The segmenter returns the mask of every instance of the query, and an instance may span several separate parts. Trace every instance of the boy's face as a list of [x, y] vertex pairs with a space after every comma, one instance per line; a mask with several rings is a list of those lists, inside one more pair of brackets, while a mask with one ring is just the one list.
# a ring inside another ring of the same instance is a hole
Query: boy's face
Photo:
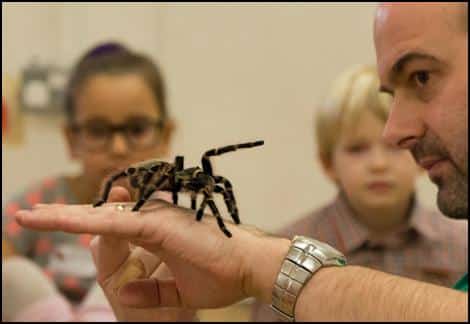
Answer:
[[415, 180], [419, 170], [409, 151], [396, 148], [384, 142], [382, 134], [385, 123], [370, 112], [364, 112], [355, 124], [344, 128], [339, 137], [329, 165], [324, 165], [329, 176], [345, 193], [349, 201], [355, 205], [359, 205], [370, 208], [390, 208], [408, 199], [414, 190]]

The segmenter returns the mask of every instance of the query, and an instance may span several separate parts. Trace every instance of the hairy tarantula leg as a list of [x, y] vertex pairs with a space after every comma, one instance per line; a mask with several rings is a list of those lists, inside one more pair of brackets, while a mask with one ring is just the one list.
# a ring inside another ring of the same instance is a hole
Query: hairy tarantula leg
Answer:
[[191, 209], [196, 210], [197, 198], [197, 194], [195, 193], [191, 193]]
[[143, 199], [145, 191], [145, 187], [143, 187], [139, 189], [139, 193], [138, 200], [141, 201], [139, 200]]
[[175, 159], [175, 167], [176, 171], [180, 171], [184, 169], [184, 157], [182, 156], [176, 156]]
[[234, 210], [234, 205], [230, 195], [229, 195], [225, 189], [220, 186], [215, 186], [214, 188], [214, 192], [222, 194], [224, 198], [225, 203], [230, 214], [232, 218], [236, 224], [240, 224], [240, 221], [238, 215], [238, 211], [235, 206]]
[[[225, 186], [225, 190], [228, 194], [230, 196], [229, 201], [231, 204], [231, 209], [229, 209], [236, 224], [240, 224], [240, 222], [237, 205], [236, 206], [236, 201], [235, 197], [233, 193], [233, 188], [231, 182], [227, 179], [221, 176], [215, 176], [213, 177], [216, 182], [217, 183], [221, 183]], [[226, 199], [226, 202], [228, 205], [227, 201]]]
[[175, 180], [176, 176], [176, 171], [174, 170], [171, 175], [169, 180], [172, 194], [172, 198], [173, 204], [177, 205], [178, 203], [178, 193], [179, 189], [177, 185]]
[[172, 192], [172, 198], [173, 204], [177, 205], [178, 203], [178, 192], [174, 190]]
[[155, 172], [151, 171], [142, 171], [140, 172], [145, 172], [144, 176], [142, 178], [141, 182], [139, 182], [139, 179], [131, 179], [131, 186], [138, 188], [138, 200], [142, 199], [145, 192], [145, 190], [148, 184], [152, 178]]
[[168, 177], [169, 176], [162, 176], [155, 184], [151, 185], [150, 186], [150, 187], [144, 195], [143, 195], [132, 209], [132, 211], [138, 211], [142, 206], [150, 197], [160, 186]]
[[171, 179], [172, 195], [173, 202], [176, 206], [178, 203], [178, 192], [180, 191], [181, 187], [181, 180], [176, 181], [176, 172], [182, 171], [184, 168], [184, 157], [182, 156], [176, 156], [175, 158], [173, 175], [172, 175]]
[[235, 151], [239, 149], [246, 148], [250, 148], [262, 145], [264, 144], [264, 143], [263, 139], [259, 141], [251, 142], [233, 145], [226, 146], [219, 148], [210, 150], [205, 152], [202, 157], [202, 163], [203, 171], [207, 174], [212, 175], [213, 171], [211, 163], [209, 159], [209, 157], [213, 156], [217, 156], [225, 153]]
[[213, 200], [212, 201], [212, 197], [208, 197], [210, 198], [207, 198], [207, 201], [211, 210], [212, 210], [213, 215], [216, 217], [219, 227], [226, 236], [230, 238], [232, 235], [230, 231], [228, 231], [218, 210]]
[[139, 189], [139, 200], [143, 199], [145, 193], [145, 189], [146, 189], [149, 183], [153, 177], [155, 173], [155, 171], [150, 170], [149, 169], [143, 178], [141, 186]]
[[204, 210], [207, 204], [207, 198], [205, 197], [202, 202], [197, 212], [196, 219], [198, 221], [200, 221], [202, 219]]
[[127, 175], [128, 174], [124, 171], [112, 176], [106, 183], [105, 188], [102, 195], [101, 199], [94, 203], [92, 207], [96, 207], [100, 206], [106, 202], [108, 198], [110, 191], [112, 187], [112, 183], [120, 178], [121, 178]]
[[155, 173], [155, 172], [150, 170], [149, 172], [148, 170], [144, 177], [142, 183], [144, 186], [148, 184], [152, 178]]

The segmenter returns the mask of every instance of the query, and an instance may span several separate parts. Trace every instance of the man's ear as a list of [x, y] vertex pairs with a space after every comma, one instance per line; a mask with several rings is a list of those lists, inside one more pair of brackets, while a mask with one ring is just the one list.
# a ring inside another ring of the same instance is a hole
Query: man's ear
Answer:
[[64, 136], [66, 148], [68, 153], [69, 157], [73, 160], [77, 159], [78, 155], [77, 148], [77, 140], [76, 135], [68, 124], [64, 124], [62, 127], [62, 131]]
[[330, 156], [326, 156], [326, 154], [324, 153], [320, 153], [319, 151], [318, 155], [320, 159], [320, 162], [324, 172], [327, 176], [332, 182], [337, 183], [338, 181], [336, 171], [333, 165], [332, 157]]

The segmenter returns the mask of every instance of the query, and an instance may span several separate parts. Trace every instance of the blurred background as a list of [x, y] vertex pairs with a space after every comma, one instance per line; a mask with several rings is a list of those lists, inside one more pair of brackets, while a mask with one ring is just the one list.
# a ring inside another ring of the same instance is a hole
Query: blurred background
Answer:
[[[346, 68], [357, 63], [376, 63], [371, 30], [376, 3], [243, 4], [229, 3], [216, 4], [153, 3], [6, 3], [2, 2], [2, 96], [7, 99], [7, 138], [2, 137], [2, 201], [7, 200], [28, 185], [46, 176], [73, 170], [78, 167], [69, 161], [60, 132], [63, 118], [60, 108], [60, 89], [71, 66], [85, 50], [102, 41], [117, 40], [149, 55], [161, 66], [168, 88], [168, 105], [177, 124], [177, 131], [171, 150], [171, 157], [177, 154], [185, 156], [187, 165], [200, 165], [201, 153], [211, 148], [261, 139], [265, 140], [265, 146], [228, 154], [213, 159], [216, 172], [229, 178], [233, 183], [242, 222], [255, 225], [266, 231], [274, 231], [333, 198], [335, 190], [322, 173], [317, 159], [313, 133], [313, 114], [315, 107], [335, 77]], [[26, 76], [42, 68], [48, 72], [47, 86], [30, 86], [26, 98], [21, 99], [16, 96]], [[435, 189], [425, 175], [419, 179], [419, 195], [422, 203], [435, 210]], [[20, 100], [37, 104], [30, 110], [20, 108]], [[189, 200], [182, 199], [182, 204], [188, 204]]]

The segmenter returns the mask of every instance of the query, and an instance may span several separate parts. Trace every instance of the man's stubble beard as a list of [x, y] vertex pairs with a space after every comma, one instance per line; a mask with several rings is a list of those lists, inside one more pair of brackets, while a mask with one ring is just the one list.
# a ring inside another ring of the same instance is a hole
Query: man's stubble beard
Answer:
[[468, 218], [468, 182], [467, 177], [464, 178], [454, 169], [451, 175], [445, 179], [437, 179], [433, 181], [438, 186], [437, 203], [438, 207], [442, 213], [451, 218], [460, 219], [464, 219]]
[[[425, 156], [435, 155], [441, 157], [446, 158], [452, 165], [449, 175], [444, 179], [441, 177], [434, 179], [430, 179], [438, 186], [437, 203], [438, 207], [442, 213], [451, 218], [460, 219], [468, 219], [468, 163], [467, 150], [459, 150], [464, 152], [462, 158], [452, 156], [442, 143], [438, 136], [428, 131], [418, 143], [410, 150], [416, 161]], [[461, 160], [461, 164], [456, 162]]]

